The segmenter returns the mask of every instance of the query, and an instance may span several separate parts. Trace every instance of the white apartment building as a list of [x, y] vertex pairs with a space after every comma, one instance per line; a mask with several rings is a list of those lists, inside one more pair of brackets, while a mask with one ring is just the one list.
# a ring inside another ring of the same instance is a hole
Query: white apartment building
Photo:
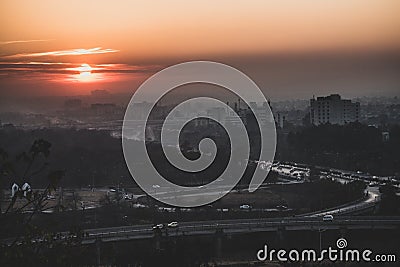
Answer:
[[313, 97], [310, 101], [310, 117], [311, 123], [315, 125], [326, 124], [326, 123], [342, 125], [352, 122], [359, 121], [360, 115], [360, 104], [357, 102], [353, 102], [350, 100], [341, 99], [341, 96], [337, 94], [333, 94], [325, 97], [317, 97], [317, 100]]

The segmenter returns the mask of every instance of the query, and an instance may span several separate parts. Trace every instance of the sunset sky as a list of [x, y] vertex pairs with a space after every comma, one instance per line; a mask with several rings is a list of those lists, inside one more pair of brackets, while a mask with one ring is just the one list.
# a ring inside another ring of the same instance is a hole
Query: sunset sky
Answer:
[[0, 5], [0, 94], [44, 94], [65, 95], [86, 94], [95, 89], [104, 89], [114, 92], [132, 92], [145, 78], [166, 66], [189, 60], [212, 60], [233, 65], [247, 74], [273, 97], [284, 98], [307, 98], [312, 94], [336, 92], [349, 96], [376, 95], [397, 95], [400, 89], [400, 0], [293, 0], [247, 1], [125, 1], [121, 0], [107, 1], [1, 0]]

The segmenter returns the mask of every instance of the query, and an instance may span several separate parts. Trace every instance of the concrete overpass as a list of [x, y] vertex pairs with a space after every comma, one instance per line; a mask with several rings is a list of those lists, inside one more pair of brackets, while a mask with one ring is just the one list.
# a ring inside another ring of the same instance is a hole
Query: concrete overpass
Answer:
[[400, 217], [346, 217], [336, 217], [331, 221], [323, 221], [321, 217], [297, 217], [273, 219], [249, 219], [227, 220], [213, 221], [181, 222], [177, 228], [169, 228], [165, 226], [163, 229], [153, 230], [151, 224], [143, 225], [116, 227], [85, 230], [85, 236], [83, 243], [88, 244], [93, 243], [99, 240], [103, 242], [112, 242], [128, 240], [153, 238], [157, 236], [185, 236], [208, 235], [213, 235], [217, 233], [230, 234], [238, 234], [260, 232], [289, 231], [319, 230], [356, 229], [375, 229], [400, 230]]

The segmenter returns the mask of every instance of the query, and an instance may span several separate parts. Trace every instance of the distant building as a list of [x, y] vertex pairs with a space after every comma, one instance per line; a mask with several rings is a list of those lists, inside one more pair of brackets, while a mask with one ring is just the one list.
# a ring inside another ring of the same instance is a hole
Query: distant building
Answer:
[[118, 108], [115, 104], [111, 103], [94, 103], [96, 104], [92, 104], [90, 108], [91, 108], [92, 112], [96, 113], [94, 114], [97, 115], [115, 114], [118, 112]]
[[92, 103], [108, 103], [111, 101], [112, 95], [109, 91], [105, 90], [94, 90], [90, 92], [92, 93], [91, 94], [90, 98]]
[[383, 142], [388, 142], [390, 139], [390, 133], [386, 131], [384, 132], [382, 132], [382, 138]]
[[207, 115], [214, 119], [218, 122], [224, 122], [226, 118], [227, 114], [226, 115], [226, 110], [222, 107], [214, 107], [212, 108], [207, 110]]
[[326, 124], [326, 123], [342, 125], [353, 122], [359, 121], [360, 115], [360, 104], [357, 102], [353, 102], [350, 100], [341, 99], [341, 96], [337, 94], [333, 94], [325, 97], [317, 97], [317, 100], [313, 97], [310, 101], [310, 119], [311, 123], [315, 125]]
[[[249, 104], [251, 109], [255, 111], [257, 113], [262, 124], [265, 124], [273, 122], [274, 119], [272, 115], [271, 117], [270, 109], [272, 112], [272, 108], [269, 108], [269, 102], [262, 102], [262, 104], [260, 105], [255, 102], [250, 102]], [[248, 113], [250, 112], [250, 109], [249, 109], [245, 111]]]
[[133, 112], [130, 113], [133, 119], [142, 120], [148, 119], [146, 117], [146, 116], [148, 112], [146, 111], [151, 110], [152, 105], [150, 104], [152, 103], [144, 102], [137, 102], [132, 106]]
[[281, 128], [283, 128], [285, 124], [286, 120], [286, 116], [282, 113], [278, 112], [276, 115], [276, 124]]
[[204, 126], [208, 126], [210, 124], [210, 120], [208, 118], [200, 117], [201, 118], [197, 118], [195, 121], [195, 126], [197, 127]]

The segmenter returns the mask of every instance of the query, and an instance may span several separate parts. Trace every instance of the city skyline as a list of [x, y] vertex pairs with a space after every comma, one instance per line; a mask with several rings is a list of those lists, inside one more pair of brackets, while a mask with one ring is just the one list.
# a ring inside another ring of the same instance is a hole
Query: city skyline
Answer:
[[398, 31], [400, 20], [396, 15], [399, 5], [397, 1], [334, 1], [315, 2], [307, 0], [299, 1], [257, 1], [233, 4], [227, 1], [192, 3], [181, 2], [152, 4], [140, 2], [95, 3], [91, 1], [64, 3], [43, 0], [22, 4], [18, 1], [3, 1], [1, 5], [1, 19], [2, 25], [0, 45], [0, 71], [1, 95], [85, 95], [96, 89], [105, 89], [115, 93], [132, 93], [149, 76], [169, 65], [190, 60], [210, 60], [226, 63], [241, 70], [254, 79], [267, 96], [283, 99], [308, 98], [314, 94], [338, 93], [347, 97], [386, 95], [390, 96], [397, 95], [400, 82], [398, 77], [400, 50], [400, 35]]
[[189, 1], [1, 0], [0, 6], [0, 178], [0, 266], [306, 266], [339, 266], [374, 265], [378, 262], [391, 266], [398, 262], [400, 233], [400, 23], [398, 0], [313, 0]]

